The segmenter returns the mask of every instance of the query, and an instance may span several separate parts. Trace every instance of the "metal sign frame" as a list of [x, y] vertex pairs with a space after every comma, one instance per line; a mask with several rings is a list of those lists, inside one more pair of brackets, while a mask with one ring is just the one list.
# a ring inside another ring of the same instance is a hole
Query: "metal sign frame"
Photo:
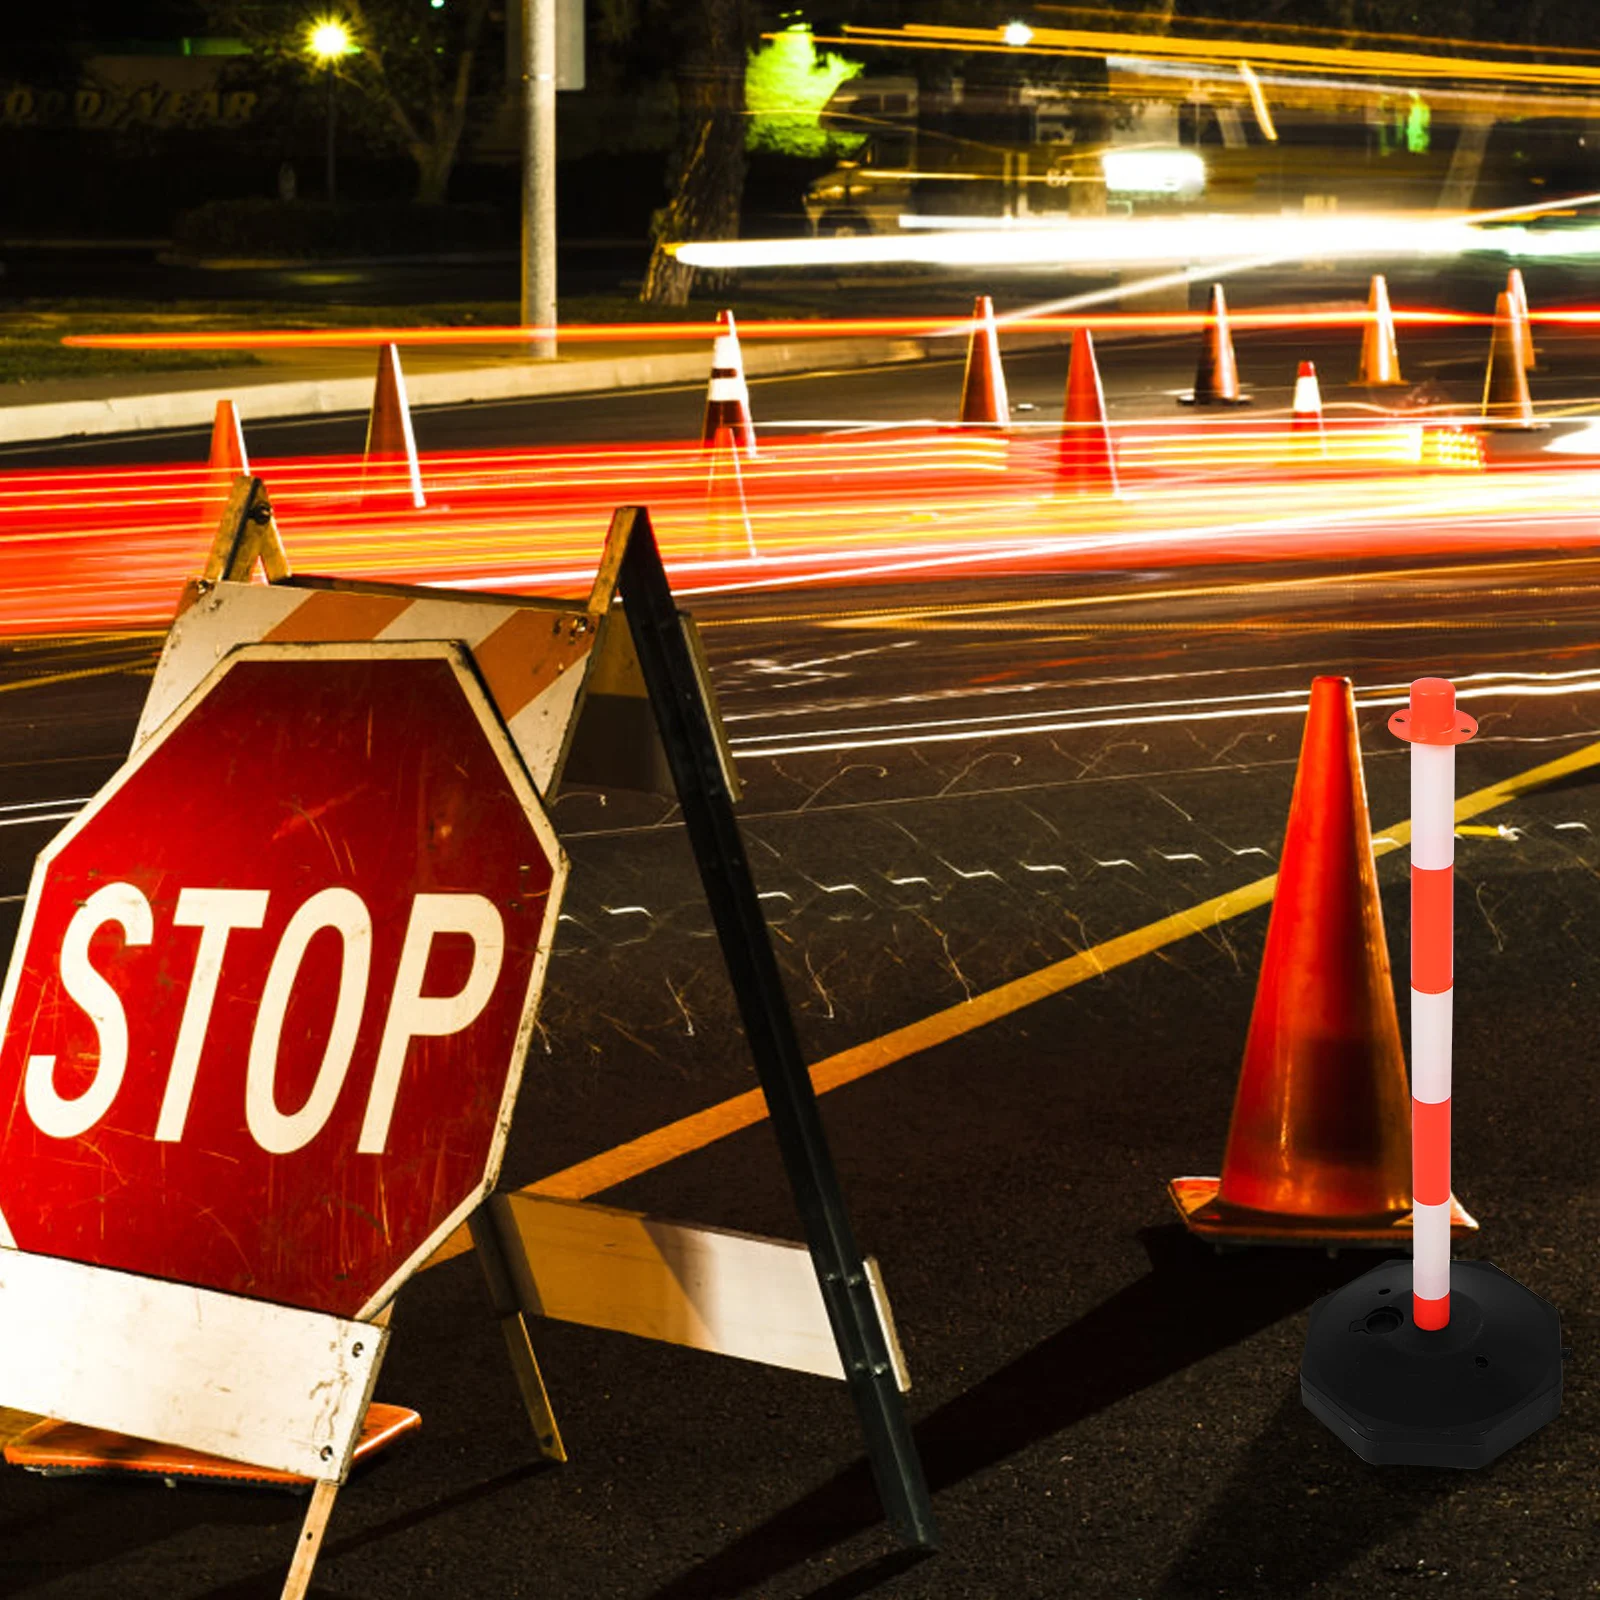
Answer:
[[743, 844], [726, 773], [726, 740], [719, 737], [702, 663], [696, 659], [674, 600], [646, 508], [629, 506], [617, 512], [607, 546], [619, 552], [617, 593], [631, 632], [755, 1066], [866, 1440], [877, 1487], [891, 1525], [902, 1542], [931, 1550], [938, 1542], [933, 1508], [896, 1376], [895, 1362], [866, 1263], [856, 1241]]

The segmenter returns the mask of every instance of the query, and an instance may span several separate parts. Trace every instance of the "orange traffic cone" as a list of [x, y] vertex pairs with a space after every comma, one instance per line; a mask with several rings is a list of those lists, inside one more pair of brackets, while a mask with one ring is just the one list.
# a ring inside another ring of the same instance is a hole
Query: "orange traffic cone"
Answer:
[[1009, 421], [1009, 405], [1006, 384], [999, 354], [997, 329], [991, 297], [977, 296], [973, 312], [973, 326], [969, 340], [961, 401], [960, 422], [965, 425], [1006, 426]]
[[1498, 294], [1481, 412], [1484, 419], [1493, 419], [1503, 426], [1527, 428], [1536, 427], [1523, 356], [1523, 343], [1526, 325], [1509, 293]]
[[1298, 367], [1292, 402], [1291, 431], [1315, 431], [1321, 435], [1323, 429], [1323, 412], [1319, 386], [1314, 363], [1302, 360]]
[[420, 468], [403, 375], [396, 345], [388, 342], [380, 348], [374, 396], [365, 445], [361, 495], [365, 506], [382, 506], [402, 497], [414, 510], [426, 507]]
[[227, 398], [217, 401], [209, 450], [201, 524], [207, 533], [215, 533], [218, 522], [228, 503], [236, 476], [249, 473], [249, 462], [240, 420], [235, 403]]
[[[1393, 1246], [1410, 1238], [1411, 1178], [1410, 1097], [1381, 914], [1350, 679], [1325, 675], [1314, 679], [1252, 1017], [1230, 1125], [1222, 1178], [1175, 1178], [1168, 1189], [1190, 1231], [1214, 1242]], [[1463, 1233], [1477, 1226], [1452, 1198], [1452, 1229]]]
[[739, 448], [747, 458], [756, 456], [756, 440], [740, 346], [732, 311], [724, 310], [718, 316], [719, 331], [714, 340], [712, 362], [702, 434], [703, 445], [714, 446], [719, 427], [729, 427]]
[[1525, 370], [1533, 370], [1536, 366], [1536, 354], [1534, 348], [1529, 307], [1526, 289], [1520, 269], [1511, 268], [1508, 273], [1506, 291], [1521, 320], [1522, 339], [1521, 344], [1522, 362]]
[[1228, 404], [1235, 405], [1248, 403], [1241, 391], [1223, 290], [1220, 284], [1213, 284], [1211, 294], [1209, 317], [1203, 336], [1193, 392], [1180, 403], [1198, 405]]
[[724, 423], [717, 428], [711, 447], [707, 494], [706, 531], [711, 550], [718, 557], [747, 556], [754, 558], [757, 552], [743, 485], [740, 452], [733, 429]]
[[1378, 274], [1371, 279], [1368, 308], [1369, 318], [1364, 327], [1358, 384], [1370, 387], [1401, 385], [1404, 381], [1400, 372], [1394, 319], [1384, 275]]
[[1089, 329], [1081, 326], [1074, 329], [1066, 386], [1062, 430], [1059, 442], [1056, 475], [1056, 491], [1117, 493], [1118, 486], [1114, 452], [1107, 422], [1104, 396]]

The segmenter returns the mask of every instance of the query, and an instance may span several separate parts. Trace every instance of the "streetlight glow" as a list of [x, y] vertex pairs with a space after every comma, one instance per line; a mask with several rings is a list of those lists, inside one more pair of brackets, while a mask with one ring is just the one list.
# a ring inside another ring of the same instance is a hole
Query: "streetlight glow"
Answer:
[[1005, 25], [1002, 31], [1003, 42], [1008, 46], [1019, 47], [1026, 46], [1034, 37], [1032, 28], [1022, 21], [1014, 21]]
[[350, 52], [350, 35], [346, 25], [336, 19], [329, 19], [314, 24], [309, 35], [309, 43], [312, 54], [320, 61], [330, 63]]

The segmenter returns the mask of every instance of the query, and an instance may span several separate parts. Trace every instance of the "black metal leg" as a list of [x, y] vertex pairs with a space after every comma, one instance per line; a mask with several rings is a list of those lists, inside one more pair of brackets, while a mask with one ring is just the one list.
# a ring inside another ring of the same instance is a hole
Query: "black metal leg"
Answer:
[[633, 519], [617, 584], [757, 1071], [864, 1432], [877, 1485], [890, 1523], [902, 1541], [926, 1550], [937, 1546], [937, 1529], [931, 1501], [860, 1248], [855, 1240], [739, 831], [707, 706], [645, 508], [631, 508]]

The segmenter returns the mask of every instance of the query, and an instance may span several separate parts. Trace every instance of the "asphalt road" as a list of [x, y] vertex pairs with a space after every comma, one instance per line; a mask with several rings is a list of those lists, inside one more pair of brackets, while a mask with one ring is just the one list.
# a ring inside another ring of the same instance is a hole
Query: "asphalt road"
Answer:
[[[1492, 1466], [1472, 1474], [1364, 1466], [1300, 1406], [1296, 1372], [1311, 1300], [1370, 1266], [1372, 1257], [1263, 1250], [1218, 1257], [1183, 1235], [1162, 1188], [1171, 1175], [1217, 1171], [1267, 922], [1260, 909], [1093, 978], [829, 1094], [823, 1109], [859, 1234], [882, 1264], [914, 1379], [911, 1403], [945, 1538], [937, 1557], [903, 1557], [881, 1525], [847, 1399], [836, 1385], [573, 1327], [540, 1324], [538, 1348], [573, 1460], [558, 1470], [537, 1465], [473, 1261], [428, 1271], [403, 1291], [378, 1395], [422, 1410], [424, 1432], [341, 1494], [314, 1593], [334, 1597], [559, 1595], [577, 1600], [1022, 1596], [1575, 1596], [1600, 1592], [1589, 1488], [1600, 1457], [1592, 1002], [1600, 934], [1592, 767], [1490, 812], [1457, 846], [1456, 1191], [1483, 1224], [1470, 1246], [1556, 1303], [1572, 1350], [1563, 1416]], [[747, 790], [742, 823], [807, 1055], [818, 1060], [1259, 878], [1277, 861], [1309, 679], [1327, 671], [1354, 678], [1374, 826], [1409, 814], [1407, 751], [1383, 726], [1412, 677], [1441, 671], [1471, 690], [1482, 733], [1458, 753], [1463, 794], [1597, 741], [1594, 561], [1577, 555], [1479, 559], [1033, 577], [696, 603]], [[526, 1183], [748, 1088], [752, 1077], [682, 834], [665, 803], [570, 792], [553, 805], [574, 873], [502, 1180]], [[302, 1504], [267, 1493], [40, 1479], [0, 1473], [0, 1592], [68, 1597], [276, 1595]], [[33, 851], [127, 749], [155, 639], [13, 643], [0, 662], [0, 907], [13, 927]], [[635, 1177], [600, 1198], [678, 1218], [794, 1238], [798, 1231], [769, 1130], [761, 1124]], [[759, 416], [928, 414], [929, 372], [760, 386]], [[426, 427], [547, 435], [596, 427], [601, 403], [428, 415]], [[614, 398], [605, 413], [671, 438], [693, 428], [698, 395]], [[1378, 864], [1392, 963], [1408, 970], [1405, 855]], [[1061, 362], [1019, 362], [1013, 397], [1058, 406]], [[1181, 352], [1127, 380], [1126, 397], [1181, 382]]]

